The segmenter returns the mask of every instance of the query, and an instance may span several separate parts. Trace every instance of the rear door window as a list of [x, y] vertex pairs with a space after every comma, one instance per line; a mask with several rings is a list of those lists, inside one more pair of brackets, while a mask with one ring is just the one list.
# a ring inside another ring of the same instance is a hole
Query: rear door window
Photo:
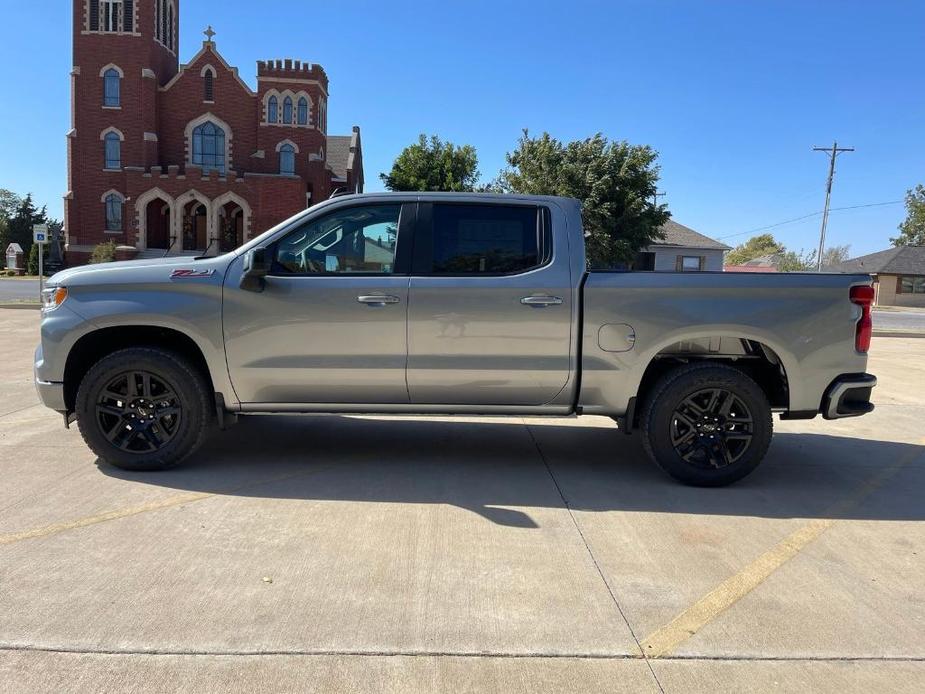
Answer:
[[551, 251], [545, 215], [540, 208], [529, 206], [496, 205], [444, 204], [433, 204], [431, 237], [432, 249], [431, 274], [442, 275], [512, 274], [526, 271], [546, 263]]

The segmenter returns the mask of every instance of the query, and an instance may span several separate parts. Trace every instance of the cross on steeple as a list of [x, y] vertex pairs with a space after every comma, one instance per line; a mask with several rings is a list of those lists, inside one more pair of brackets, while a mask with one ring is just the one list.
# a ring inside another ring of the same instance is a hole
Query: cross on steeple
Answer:
[[216, 33], [212, 28], [210, 24], [204, 32], [203, 32], [206, 37], [208, 42], [211, 43], [213, 38]]

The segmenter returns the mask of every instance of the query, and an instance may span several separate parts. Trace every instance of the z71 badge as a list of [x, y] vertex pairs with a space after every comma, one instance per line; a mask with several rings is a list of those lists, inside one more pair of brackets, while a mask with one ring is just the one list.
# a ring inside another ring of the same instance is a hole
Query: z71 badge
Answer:
[[191, 279], [208, 277], [213, 275], [215, 271], [214, 269], [195, 270], [193, 269], [176, 269], [171, 272], [170, 279]]

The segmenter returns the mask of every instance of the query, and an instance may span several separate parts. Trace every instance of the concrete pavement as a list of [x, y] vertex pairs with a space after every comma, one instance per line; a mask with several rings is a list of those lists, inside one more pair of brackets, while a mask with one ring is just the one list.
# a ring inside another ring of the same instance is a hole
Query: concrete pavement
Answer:
[[925, 340], [875, 339], [870, 369], [880, 377], [876, 413], [856, 420], [780, 422], [768, 459], [754, 475], [731, 489], [707, 490], [679, 487], [647, 461], [636, 438], [624, 436], [606, 419], [283, 417], [243, 418], [239, 426], [212, 439], [192, 461], [171, 472], [135, 475], [97, 464], [74, 429], [65, 431], [58, 416], [36, 405], [30, 370], [38, 313], [0, 310], [0, 470], [0, 691], [546, 691], [922, 691], [925, 686], [925, 429]]

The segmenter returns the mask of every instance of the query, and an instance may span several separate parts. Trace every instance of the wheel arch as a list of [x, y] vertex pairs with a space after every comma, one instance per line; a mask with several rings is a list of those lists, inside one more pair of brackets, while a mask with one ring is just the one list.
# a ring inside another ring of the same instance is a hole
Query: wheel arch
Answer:
[[[797, 368], [782, 349], [776, 348], [760, 338], [737, 335], [711, 334], [662, 344], [651, 352], [636, 389], [637, 398], [642, 402], [660, 378], [668, 372], [688, 363], [708, 361], [730, 365], [746, 373], [761, 387], [773, 408], [779, 410], [789, 410], [792, 397], [793, 379]], [[642, 408], [638, 406], [635, 411], [637, 417]]]
[[151, 325], [128, 325], [100, 328], [81, 336], [69, 351], [65, 366], [64, 377], [64, 398], [68, 411], [73, 411], [75, 406], [77, 391], [83, 378], [89, 369], [102, 358], [119, 350], [134, 347], [157, 347], [184, 356], [194, 368], [203, 376], [210, 392], [216, 393], [214, 380], [202, 349], [193, 338], [175, 329]]

